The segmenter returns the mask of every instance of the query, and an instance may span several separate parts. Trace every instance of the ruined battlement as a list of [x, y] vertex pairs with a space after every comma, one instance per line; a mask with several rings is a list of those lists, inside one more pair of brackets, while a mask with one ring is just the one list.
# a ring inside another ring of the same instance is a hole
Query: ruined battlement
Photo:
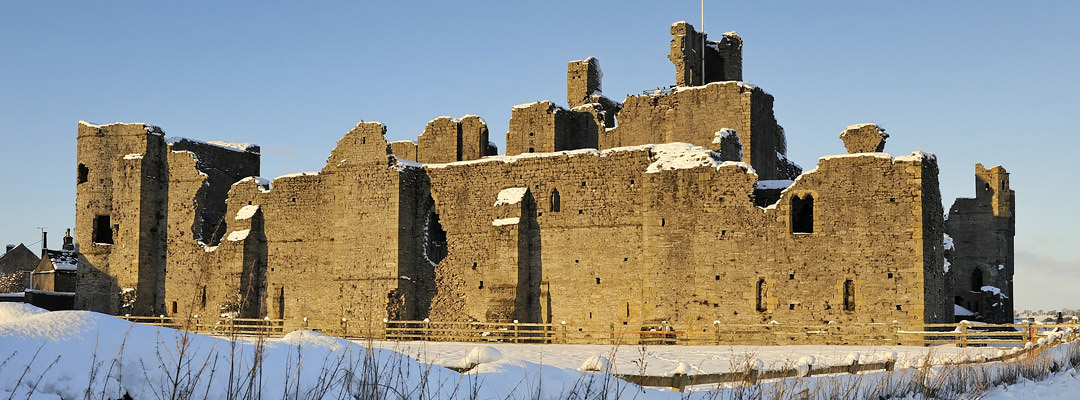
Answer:
[[724, 32], [720, 41], [710, 41], [705, 33], [696, 31], [692, 25], [684, 21], [678, 21], [671, 26], [670, 32], [673, 37], [670, 46], [669, 60], [676, 66], [676, 86], [702, 86], [713, 82], [732, 81], [742, 81], [742, 40], [736, 32]]

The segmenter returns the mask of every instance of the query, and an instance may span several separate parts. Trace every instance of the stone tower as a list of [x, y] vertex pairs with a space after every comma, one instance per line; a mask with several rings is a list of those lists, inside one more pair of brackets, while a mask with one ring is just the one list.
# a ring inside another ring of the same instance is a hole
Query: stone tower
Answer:
[[678, 21], [671, 26], [670, 31], [673, 37], [670, 46], [669, 60], [675, 65], [677, 86], [699, 86], [714, 82], [742, 80], [742, 41], [736, 32], [725, 32], [720, 41], [709, 41], [705, 33], [696, 31], [692, 25], [684, 21]]
[[955, 201], [945, 222], [946, 233], [951, 237], [953, 245], [949, 258], [954, 284], [954, 302], [975, 314], [975, 319], [993, 323], [1012, 323], [1013, 307], [1012, 279], [1014, 274], [1015, 192], [1009, 188], [1009, 173], [1001, 166], [986, 168], [981, 164], [976, 164], [975, 169], [976, 198], [960, 198]]
[[601, 86], [603, 74], [600, 68], [599, 62], [596, 58], [590, 57], [584, 60], [576, 60], [568, 63], [567, 84], [567, 101], [570, 108], [576, 107], [593, 102], [588, 99], [594, 94], [599, 94], [603, 91]]
[[108, 313], [157, 314], [163, 311], [166, 217], [167, 148], [160, 128], [142, 123], [98, 125], [80, 122], [78, 128], [77, 146], [76, 239], [82, 257], [79, 268], [79, 289], [76, 301], [76, 308]]

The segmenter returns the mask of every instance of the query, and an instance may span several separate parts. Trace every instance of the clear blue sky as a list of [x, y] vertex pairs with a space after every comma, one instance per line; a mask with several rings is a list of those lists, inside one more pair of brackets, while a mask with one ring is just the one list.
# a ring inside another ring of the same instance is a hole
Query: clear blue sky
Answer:
[[[476, 114], [485, 118], [501, 151], [512, 105], [545, 99], [564, 104], [566, 62], [595, 55], [605, 71], [604, 93], [615, 99], [674, 83], [674, 68], [667, 59], [670, 23], [682, 19], [699, 26], [698, 1], [400, 2], [203, 2], [5, 2], [0, 12], [0, 243], [37, 242], [39, 226], [48, 228], [55, 243], [74, 219], [76, 122], [145, 122], [161, 126], [169, 136], [257, 143], [263, 147], [263, 176], [320, 169], [337, 140], [361, 119], [386, 122], [390, 140], [415, 139], [429, 120], [442, 115]], [[1076, 254], [1080, 191], [1072, 180], [1076, 166], [1080, 41], [1080, 7], [1074, 2], [798, 2], [706, 2], [705, 28], [714, 35], [736, 29], [744, 40], [744, 78], [776, 96], [775, 115], [787, 131], [790, 158], [810, 170], [820, 155], [844, 153], [838, 134], [846, 124], [876, 121], [892, 135], [885, 150], [898, 155], [921, 149], [938, 154], [946, 208], [957, 197], [973, 195], [973, 164], [1005, 165], [1017, 194], [1016, 308], [1080, 307], [1080, 256]]]

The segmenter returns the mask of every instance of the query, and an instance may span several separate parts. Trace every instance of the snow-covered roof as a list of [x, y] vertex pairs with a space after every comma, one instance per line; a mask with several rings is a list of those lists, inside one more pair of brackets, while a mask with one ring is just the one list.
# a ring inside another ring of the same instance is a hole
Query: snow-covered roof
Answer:
[[74, 251], [68, 250], [46, 250], [46, 253], [55, 271], [76, 271], [78, 264], [78, 255]]
[[516, 204], [520, 203], [528, 189], [521, 187], [514, 187], [512, 188], [507, 188], [500, 191], [497, 196], [494, 206]]

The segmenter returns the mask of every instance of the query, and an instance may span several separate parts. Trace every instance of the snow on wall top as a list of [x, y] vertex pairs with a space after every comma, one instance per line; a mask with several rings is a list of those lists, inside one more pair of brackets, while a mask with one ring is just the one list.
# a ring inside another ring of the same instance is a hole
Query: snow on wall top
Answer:
[[652, 145], [653, 161], [647, 169], [645, 173], [657, 173], [661, 171], [688, 169], [699, 167], [709, 167], [718, 169], [727, 166], [739, 166], [750, 172], [756, 173], [750, 165], [742, 162], [720, 161], [719, 155], [712, 151], [699, 146], [683, 143], [667, 143], [669, 144]]
[[395, 159], [393, 167], [398, 171], [402, 171], [407, 168], [415, 168], [419, 169], [424, 167], [422, 164], [416, 161], [408, 160], [395, 156]]
[[543, 101], [535, 101], [533, 102], [515, 105], [511, 108], [516, 109], [523, 109], [528, 108], [540, 103], [545, 102]]
[[252, 143], [242, 142], [244, 143], [239, 143], [220, 141], [209, 141], [205, 143], [217, 146], [242, 152], [259, 152], [258, 146]]
[[[503, 155], [486, 157], [479, 159], [439, 164], [424, 164], [425, 169], [438, 169], [457, 166], [501, 162], [506, 163], [513, 163], [523, 159], [544, 158], [563, 156], [567, 157], [588, 156], [604, 157], [616, 153], [652, 150], [654, 162], [646, 172], [650, 173], [665, 170], [691, 168], [699, 166], [708, 166], [716, 168], [727, 166], [738, 166], [748, 172], [756, 175], [756, 171], [748, 164], [740, 162], [721, 162], [717, 154], [706, 148], [685, 143], [677, 143], [654, 144], [620, 147], [602, 150], [590, 149], [583, 149], [545, 153], [526, 153], [510, 156]], [[656, 160], [659, 153], [665, 153], [661, 160]], [[687, 158], [686, 162], [678, 162], [678, 158]], [[668, 166], [655, 165], [657, 161]]]
[[240, 209], [237, 213], [235, 220], [245, 220], [251, 218], [259, 209], [259, 205], [246, 205]]
[[729, 84], [735, 84], [745, 89], [750, 90], [754, 90], [759, 88], [755, 85], [747, 82], [739, 81], [720, 81], [710, 83], [700, 86], [678, 86], [671, 89], [671, 93], [677, 93], [685, 91], [700, 90], [714, 85], [721, 86]]
[[729, 128], [722, 128], [722, 129], [714, 133], [714, 138], [712, 142], [714, 144], [720, 144], [724, 138], [727, 138], [733, 136], [738, 140], [738, 136], [736, 130]]
[[256, 154], [260, 154], [260, 148], [258, 145], [251, 143], [237, 143], [221, 141], [203, 141], [181, 137], [169, 137], [165, 139], [167, 145], [171, 145], [181, 141], [186, 141], [213, 146], [227, 150], [239, 152], [244, 152]]
[[829, 160], [839, 158], [875, 157], [880, 158], [890, 159], [896, 162], [911, 162], [927, 160], [936, 160], [936, 156], [932, 153], [920, 151], [914, 151], [908, 155], [898, 156], [893, 157], [891, 154], [882, 152], [866, 153], [843, 154], [831, 155], [819, 157], [819, 161]]
[[271, 182], [268, 179], [256, 176], [249, 176], [238, 181], [237, 183], [245, 182], [250, 181], [254, 181], [257, 185], [264, 186], [269, 186]]
[[132, 160], [141, 159], [143, 158], [143, 154], [135, 153], [131, 153], [133, 154], [128, 154], [123, 157], [123, 159], [128, 160]]
[[118, 125], [139, 124], [143, 125], [147, 133], [162, 136], [164, 133], [160, 127], [142, 122], [135, 122], [129, 123], [119, 122], [115, 122], [107, 124], [94, 124], [86, 121], [80, 120], [78, 124], [93, 128], [102, 128], [107, 127], [113, 125]]
[[528, 188], [516, 187], [512, 188], [507, 188], [502, 190], [498, 193], [496, 201], [493, 206], [517, 204], [521, 202]]
[[307, 176], [315, 176], [319, 175], [319, 171], [310, 171], [306, 172], [300, 172], [287, 174], [276, 177], [272, 180], [276, 180], [284, 178], [289, 178]]

